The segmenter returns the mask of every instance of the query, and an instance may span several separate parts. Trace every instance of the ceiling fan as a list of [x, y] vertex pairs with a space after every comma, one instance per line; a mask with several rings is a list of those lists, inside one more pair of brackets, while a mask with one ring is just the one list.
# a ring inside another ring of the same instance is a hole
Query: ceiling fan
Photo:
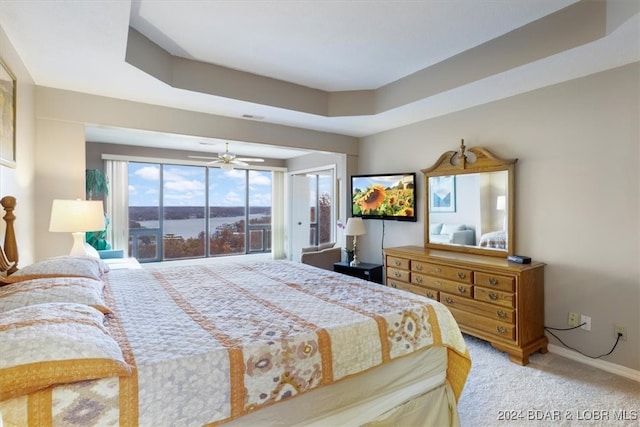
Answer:
[[201, 159], [214, 159], [206, 164], [210, 165], [214, 165], [219, 164], [222, 170], [232, 170], [234, 166], [247, 166], [250, 164], [246, 162], [264, 162], [264, 159], [260, 158], [237, 157], [237, 155], [229, 152], [228, 149], [228, 143], [226, 143], [225, 153], [218, 153], [217, 157], [198, 156], [192, 155], [188, 158]]

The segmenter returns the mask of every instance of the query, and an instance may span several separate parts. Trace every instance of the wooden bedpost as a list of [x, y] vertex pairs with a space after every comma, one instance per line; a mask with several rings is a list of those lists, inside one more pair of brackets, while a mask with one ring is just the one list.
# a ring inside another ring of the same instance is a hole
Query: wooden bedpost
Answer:
[[19, 257], [18, 253], [17, 244], [13, 223], [16, 217], [13, 213], [13, 211], [16, 205], [16, 199], [12, 196], [4, 196], [0, 201], [1, 204], [6, 212], [3, 218], [6, 223], [6, 228], [4, 242], [4, 251], [7, 258], [14, 265], [7, 271], [8, 275], [16, 271]]

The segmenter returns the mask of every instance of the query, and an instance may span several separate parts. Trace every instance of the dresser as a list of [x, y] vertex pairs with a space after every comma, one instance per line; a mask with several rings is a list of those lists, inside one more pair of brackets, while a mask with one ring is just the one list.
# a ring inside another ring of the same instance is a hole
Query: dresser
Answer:
[[548, 341], [544, 334], [544, 264], [537, 262], [529, 264], [516, 264], [505, 259], [483, 255], [437, 250], [416, 246], [405, 246], [385, 249], [385, 263], [386, 285], [424, 296], [439, 301], [449, 308], [463, 332], [490, 342], [496, 349], [508, 353], [510, 360], [521, 365], [528, 364], [529, 355], [537, 351], [546, 354]]

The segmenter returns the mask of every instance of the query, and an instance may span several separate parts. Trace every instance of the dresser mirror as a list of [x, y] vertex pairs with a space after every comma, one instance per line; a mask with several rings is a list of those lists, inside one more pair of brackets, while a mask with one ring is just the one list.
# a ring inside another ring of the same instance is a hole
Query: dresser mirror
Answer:
[[514, 191], [516, 159], [501, 159], [482, 147], [466, 148], [463, 139], [459, 151], [449, 151], [443, 154], [433, 166], [422, 170], [425, 177], [425, 247], [453, 251], [481, 254], [499, 257], [506, 257], [513, 254], [515, 249], [514, 220], [515, 195]]

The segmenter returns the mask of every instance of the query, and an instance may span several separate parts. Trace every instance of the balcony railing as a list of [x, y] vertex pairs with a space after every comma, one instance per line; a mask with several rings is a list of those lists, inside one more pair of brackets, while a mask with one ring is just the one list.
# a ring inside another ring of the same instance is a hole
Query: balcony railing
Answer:
[[[234, 233], [233, 239], [223, 245], [213, 245], [214, 240], [224, 238], [215, 234], [211, 236], [208, 254], [205, 254], [204, 242], [202, 242], [200, 256], [185, 252], [183, 257], [180, 253], [180, 244], [176, 245], [176, 239], [183, 240], [180, 236], [166, 234], [162, 237], [160, 228], [138, 228], [129, 230], [129, 254], [140, 262], [154, 262], [172, 259], [179, 259], [199, 257], [216, 257], [228, 255], [263, 253], [271, 252], [271, 224], [250, 224], [248, 228], [249, 238], [247, 243], [243, 233]], [[225, 247], [219, 252], [211, 253], [210, 247]], [[171, 257], [164, 257], [165, 247], [172, 253]], [[193, 250], [193, 245], [189, 245], [189, 250]], [[184, 240], [185, 244], [192, 238]]]

